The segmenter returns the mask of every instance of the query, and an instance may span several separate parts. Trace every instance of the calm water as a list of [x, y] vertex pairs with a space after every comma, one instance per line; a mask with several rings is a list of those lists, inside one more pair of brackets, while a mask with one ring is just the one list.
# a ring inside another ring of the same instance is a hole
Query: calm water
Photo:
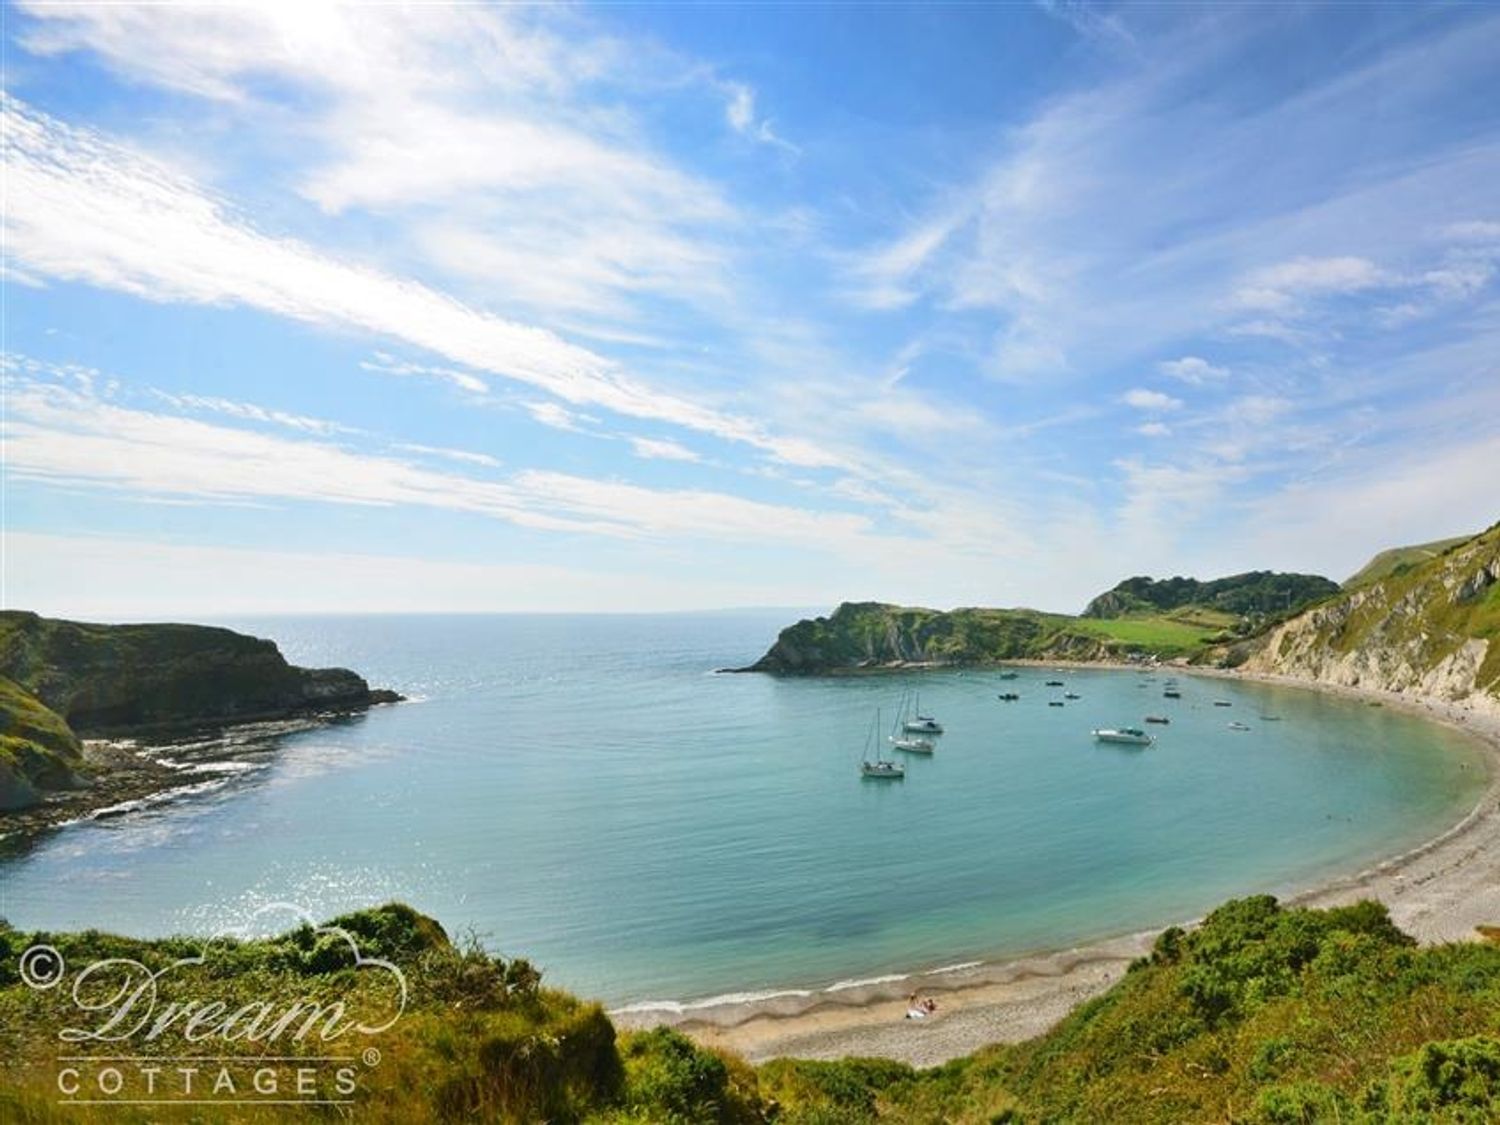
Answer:
[[[710, 674], [760, 655], [788, 613], [635, 617], [418, 617], [251, 620], [227, 623], [275, 639], [296, 663], [348, 665], [417, 699], [331, 728], [179, 748], [176, 757], [209, 762], [198, 795], [58, 832], [0, 867], [0, 911], [19, 927], [106, 927], [144, 935], [234, 927], [267, 901], [293, 901], [317, 917], [391, 898], [405, 899], [457, 931], [472, 926], [494, 950], [530, 955], [554, 982], [615, 1003], [803, 986], [1046, 948], [1189, 917], [1234, 894], [1285, 889], [1418, 843], [1457, 818], [1476, 800], [1483, 779], [1479, 756], [1454, 734], [1396, 713], [1298, 691], [1180, 677], [1184, 698], [1173, 702], [1136, 672], [1026, 670], [1007, 683], [994, 671], [802, 680]], [[861, 781], [857, 767], [875, 708], [891, 713], [905, 684], [948, 726], [934, 759], [911, 759], [902, 783]], [[1094, 744], [1091, 727], [1139, 722], [1147, 712], [1172, 716], [1149, 751]], [[1045, 705], [1065, 689], [1083, 697], [1060, 709]]]

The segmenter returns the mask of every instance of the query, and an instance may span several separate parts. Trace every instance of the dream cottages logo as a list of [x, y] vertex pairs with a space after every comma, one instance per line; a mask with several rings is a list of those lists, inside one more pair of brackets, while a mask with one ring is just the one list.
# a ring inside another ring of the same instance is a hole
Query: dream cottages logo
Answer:
[[242, 947], [219, 934], [203, 942], [198, 953], [155, 968], [131, 957], [104, 957], [79, 968], [68, 965], [59, 950], [48, 944], [33, 944], [20, 955], [18, 969], [25, 986], [57, 999], [53, 1016], [59, 1021], [56, 1084], [60, 1104], [119, 1105], [351, 1105], [361, 1091], [361, 1079], [379, 1065], [382, 1053], [369, 1040], [391, 1029], [406, 1009], [409, 985], [401, 969], [389, 961], [363, 954], [353, 934], [336, 925], [315, 925], [305, 909], [275, 902], [254, 913], [290, 913], [303, 923], [284, 938], [286, 956], [302, 959], [305, 993], [281, 995], [269, 980], [254, 998], [233, 995], [235, 983], [245, 984], [233, 961]]

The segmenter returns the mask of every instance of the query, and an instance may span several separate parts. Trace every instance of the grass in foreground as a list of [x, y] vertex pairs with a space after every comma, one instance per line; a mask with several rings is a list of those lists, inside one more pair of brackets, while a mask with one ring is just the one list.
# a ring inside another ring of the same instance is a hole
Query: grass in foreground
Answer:
[[[388, 906], [339, 919], [368, 956], [388, 957], [408, 974], [412, 1000], [403, 1018], [377, 1037], [382, 1060], [360, 1074], [356, 1116], [378, 1122], [452, 1121], [641, 1123], [1076, 1122], [1489, 1122], [1500, 1119], [1500, 946], [1489, 942], [1418, 950], [1375, 903], [1327, 911], [1283, 910], [1267, 896], [1226, 903], [1192, 933], [1170, 928], [1120, 983], [1032, 1042], [989, 1049], [927, 1072], [883, 1060], [777, 1061], [755, 1069], [665, 1029], [619, 1036], [599, 1007], [544, 988], [528, 963], [491, 958], [472, 944], [453, 946], [435, 923], [402, 906]], [[130, 956], [159, 966], [198, 948], [185, 941], [139, 942], [100, 934], [32, 935], [3, 930], [0, 934], [0, 1120], [20, 1122], [237, 1120], [342, 1117], [339, 1108], [59, 1107], [55, 1083], [64, 990], [35, 991], [17, 979], [17, 956], [34, 941], [47, 940], [74, 966], [102, 956]], [[346, 949], [306, 927], [273, 940], [224, 945], [203, 969], [212, 988], [235, 1003], [315, 996], [374, 1011], [391, 1000], [381, 976], [349, 968]], [[206, 1053], [169, 1035], [150, 1048], [161, 1055]], [[239, 1042], [221, 1049], [249, 1056], [271, 1052]], [[188, 999], [168, 984], [162, 999]]]

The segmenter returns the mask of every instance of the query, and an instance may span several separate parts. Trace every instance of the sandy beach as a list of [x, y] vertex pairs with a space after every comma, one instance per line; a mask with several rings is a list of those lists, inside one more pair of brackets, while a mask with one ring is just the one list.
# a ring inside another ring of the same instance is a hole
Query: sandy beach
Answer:
[[[924, 973], [832, 991], [790, 993], [768, 999], [662, 1011], [611, 1013], [617, 1024], [628, 1029], [670, 1024], [707, 1045], [727, 1048], [754, 1062], [776, 1057], [833, 1058], [853, 1055], [887, 1057], [919, 1066], [933, 1066], [992, 1043], [1020, 1041], [1045, 1031], [1078, 1003], [1107, 989], [1136, 957], [1150, 951], [1157, 929], [1048, 954]], [[1500, 711], [1483, 711], [1440, 700], [1321, 684], [1292, 678], [1176, 668], [1181, 674], [1230, 677], [1330, 693], [1417, 714], [1467, 733], [1484, 746], [1488, 783], [1476, 807], [1457, 824], [1424, 845], [1347, 876], [1333, 879], [1284, 898], [1284, 902], [1323, 907], [1372, 898], [1386, 903], [1396, 924], [1426, 944], [1472, 940], [1479, 924], [1500, 924]], [[938, 1000], [938, 1013], [919, 1022], [906, 1019], [906, 997], [914, 990]]]

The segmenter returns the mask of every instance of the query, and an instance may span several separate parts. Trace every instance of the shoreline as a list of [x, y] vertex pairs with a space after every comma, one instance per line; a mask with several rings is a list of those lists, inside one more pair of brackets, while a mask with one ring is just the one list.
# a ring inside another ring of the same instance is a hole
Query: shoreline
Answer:
[[[1078, 1004], [1103, 992], [1122, 977], [1131, 961], [1147, 954], [1165, 923], [1153, 929], [1112, 937], [1062, 950], [942, 969], [921, 970], [828, 989], [791, 989], [760, 999], [698, 1002], [646, 1010], [627, 1007], [609, 1013], [623, 1030], [670, 1025], [703, 1045], [730, 1050], [755, 1063], [778, 1057], [829, 1059], [852, 1056], [889, 1058], [921, 1067], [937, 1065], [995, 1043], [1022, 1041], [1046, 1031]], [[1469, 736], [1482, 749], [1481, 762], [1487, 773], [1483, 793], [1464, 817], [1427, 841], [1351, 874], [1333, 875], [1280, 898], [1285, 906], [1332, 907], [1371, 897], [1386, 904], [1396, 925], [1426, 945], [1475, 939], [1478, 924], [1500, 924], [1500, 708], [1489, 711], [1444, 700], [1274, 675], [1163, 664], [1156, 669], [1322, 692], [1423, 717]], [[922, 1021], [905, 1020], [906, 996], [915, 991], [938, 999], [938, 1014]], [[1017, 665], [1141, 670], [1134, 664], [1055, 661], [1013, 661]]]
[[360, 718], [375, 708], [406, 701], [404, 697], [382, 691], [381, 697], [355, 707], [306, 710], [238, 720], [232, 723], [159, 725], [126, 732], [118, 737], [86, 737], [81, 740], [80, 784], [64, 789], [44, 790], [39, 803], [0, 814], [0, 859], [21, 853], [46, 834], [79, 823], [106, 819], [152, 805], [168, 803], [228, 783], [230, 777], [217, 767], [241, 754], [246, 742], [271, 742], [343, 721]]

